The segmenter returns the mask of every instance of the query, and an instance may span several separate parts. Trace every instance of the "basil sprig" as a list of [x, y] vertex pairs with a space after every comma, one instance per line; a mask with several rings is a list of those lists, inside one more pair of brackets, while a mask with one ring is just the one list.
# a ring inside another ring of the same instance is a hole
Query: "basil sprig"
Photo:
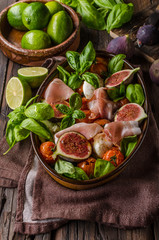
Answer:
[[80, 110], [80, 109], [82, 105], [82, 100], [81, 96], [77, 93], [73, 93], [75, 94], [72, 94], [69, 100], [69, 103], [70, 107], [67, 106], [63, 104], [57, 104], [56, 107], [60, 112], [66, 115], [63, 119], [62, 119], [60, 128], [61, 130], [69, 127], [75, 124], [75, 119], [84, 119], [86, 116], [84, 112]]
[[100, 87], [99, 86], [99, 79], [97, 75], [93, 73], [87, 72], [85, 71], [89, 69], [96, 57], [96, 53], [92, 43], [90, 40], [88, 43], [80, 54], [78, 52], [72, 51], [68, 51], [66, 54], [67, 60], [70, 67], [75, 71], [71, 73], [71, 74], [61, 66], [58, 66], [57, 69], [58, 69], [60, 73], [59, 76], [64, 82], [66, 84], [72, 89], [75, 90], [81, 86], [83, 81], [87, 81], [90, 84], [96, 88]]
[[126, 57], [127, 56], [123, 54], [119, 54], [117, 55], [112, 58], [111, 59], [108, 64], [108, 71], [109, 75], [113, 75], [112, 74], [121, 70], [122, 70], [124, 63], [124, 61], [123, 61]]
[[3, 155], [7, 154], [16, 143], [25, 139], [30, 135], [30, 131], [36, 134], [40, 137], [42, 137], [48, 140], [53, 140], [52, 135], [50, 131], [45, 124], [42, 123], [42, 120], [46, 120], [50, 119], [54, 116], [54, 112], [52, 108], [49, 104], [45, 103], [36, 103], [30, 104], [39, 96], [35, 96], [27, 102], [25, 106], [22, 106], [17, 108], [13, 111], [8, 114], [9, 120], [7, 124], [6, 135], [6, 139], [9, 146], [9, 149]]
[[119, 89], [118, 87], [114, 87], [110, 89], [107, 90], [108, 95], [112, 101], [113, 100], [115, 102], [116, 102], [124, 98], [125, 98], [126, 92], [126, 88], [124, 83], [123, 82], [121, 83]]

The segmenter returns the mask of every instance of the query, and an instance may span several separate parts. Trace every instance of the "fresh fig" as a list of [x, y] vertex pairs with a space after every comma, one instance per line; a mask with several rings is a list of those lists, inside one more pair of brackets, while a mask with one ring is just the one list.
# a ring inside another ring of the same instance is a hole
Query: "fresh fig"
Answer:
[[57, 154], [58, 155], [61, 157], [61, 158], [71, 162], [79, 162], [86, 159], [90, 156], [92, 152], [92, 148], [90, 143], [89, 142], [82, 134], [75, 132], [71, 131], [73, 132], [68, 132], [63, 134], [59, 139], [57, 145], [57, 149], [55, 153], [53, 154], [56, 159]]
[[130, 39], [128, 35], [126, 35], [124, 36], [118, 37], [110, 41], [110, 42], [107, 47], [107, 51], [111, 53], [118, 54], [125, 54], [128, 59], [129, 59], [134, 55], [135, 51], [135, 47], [132, 40]]
[[159, 85], [159, 59], [158, 59], [154, 61], [151, 66], [149, 70], [150, 77], [153, 82]]
[[106, 85], [104, 85], [108, 88], [110, 88], [118, 86], [123, 82], [126, 82], [127, 84], [130, 83], [135, 73], [140, 70], [140, 68], [136, 68], [132, 70], [133, 69], [130, 69], [122, 70], [113, 74], [108, 78], [106, 80]]
[[144, 25], [140, 27], [138, 31], [136, 36], [137, 38], [137, 42], [139, 47], [141, 47], [142, 44], [149, 45], [153, 45], [159, 42], [159, 32], [155, 26], [151, 25]]
[[139, 121], [147, 117], [147, 115], [144, 110], [139, 104], [134, 103], [131, 103], [127, 104], [120, 108], [115, 116], [114, 122], [115, 121]]

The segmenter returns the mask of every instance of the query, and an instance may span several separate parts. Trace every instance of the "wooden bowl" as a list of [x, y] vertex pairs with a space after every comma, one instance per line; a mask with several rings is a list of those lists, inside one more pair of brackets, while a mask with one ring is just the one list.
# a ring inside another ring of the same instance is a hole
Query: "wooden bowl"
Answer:
[[[145, 102], [143, 107], [148, 116], [148, 118], [144, 120], [143, 121], [141, 125], [142, 132], [140, 136], [139, 137], [138, 142], [134, 150], [118, 167], [111, 172], [104, 176], [93, 179], [82, 181], [70, 179], [60, 175], [49, 166], [41, 156], [39, 149], [40, 143], [38, 138], [35, 134], [31, 133], [31, 137], [32, 145], [36, 154], [42, 165], [47, 172], [55, 181], [64, 186], [71, 189], [77, 190], [81, 190], [90, 189], [101, 185], [105, 183], [110, 181], [119, 175], [126, 167], [130, 161], [140, 149], [140, 147], [145, 137], [148, 128], [149, 118], [149, 107], [147, 94], [143, 78], [142, 77], [139, 73], [136, 74], [137, 80], [137, 82], [142, 86], [145, 96]], [[37, 93], [40, 97], [36, 100], [39, 101], [43, 93], [50, 82], [58, 75], [58, 72], [55, 68], [48, 76], [40, 87]], [[98, 57], [105, 57], [110, 59], [115, 55], [111, 54], [110, 54], [104, 51], [96, 51]], [[125, 68], [134, 69], [133, 66], [126, 61], [124, 61], [125, 67]], [[62, 64], [63, 67], [67, 67], [68, 65], [66, 60]]]
[[[10, 7], [16, 4], [16, 3], [9, 6], [3, 10], [0, 14], [0, 47], [3, 53], [9, 58], [13, 61], [27, 66], [40, 66], [47, 58], [52, 57], [58, 55], [63, 55], [69, 50], [75, 51], [78, 47], [80, 42], [80, 23], [78, 15], [77, 15], [73, 9], [64, 4], [61, 4], [65, 9], [67, 12], [71, 17], [73, 21], [74, 28], [73, 32], [67, 40], [56, 46], [54, 46], [50, 48], [39, 50], [30, 50], [21, 48], [21, 39], [25, 32], [19, 31], [15, 29], [12, 28], [9, 24], [7, 18], [7, 13]], [[25, 0], [17, 2], [25, 2], [27, 3], [36, 2], [37, 0], [32, 0], [33, 1], [26, 0]], [[39, 2], [45, 3], [49, 1], [45, 0], [47, 1], [42, 0], [38, 0], [38, 3]]]

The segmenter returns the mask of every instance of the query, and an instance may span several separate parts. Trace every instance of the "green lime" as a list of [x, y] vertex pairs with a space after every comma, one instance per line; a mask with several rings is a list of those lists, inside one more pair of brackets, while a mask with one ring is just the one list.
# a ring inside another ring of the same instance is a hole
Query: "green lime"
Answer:
[[32, 96], [32, 92], [30, 87], [24, 80], [24, 82], [20, 80], [20, 79], [16, 77], [12, 77], [9, 81], [6, 88], [6, 99], [8, 106], [12, 109], [14, 109], [20, 106], [25, 104]]
[[36, 50], [43, 49], [51, 47], [51, 40], [48, 34], [41, 30], [31, 30], [24, 34], [23, 38], [22, 36], [22, 40], [21, 42], [22, 48], [27, 49]]
[[22, 20], [24, 25], [30, 30], [37, 30], [42, 29], [46, 27], [49, 21], [50, 17], [50, 13], [48, 9], [45, 5], [45, 4], [38, 2], [32, 2], [34, 3], [30, 3], [25, 9], [22, 14]]
[[48, 74], [48, 69], [43, 67], [25, 67], [18, 70], [18, 75], [19, 79], [26, 81], [29, 85], [33, 88], [39, 87]]
[[48, 9], [51, 15], [53, 15], [58, 12], [64, 10], [63, 6], [57, 2], [53, 1], [49, 2], [48, 1], [45, 5]]
[[27, 29], [24, 25], [22, 21], [22, 14], [24, 10], [28, 5], [27, 3], [17, 3], [8, 10], [7, 16], [9, 24], [14, 28], [20, 30], [27, 30]]
[[61, 11], [53, 15], [48, 25], [47, 32], [52, 39], [54, 43], [55, 44], [57, 45], [61, 43], [67, 39], [71, 34], [73, 30], [73, 23], [71, 17], [65, 11]]

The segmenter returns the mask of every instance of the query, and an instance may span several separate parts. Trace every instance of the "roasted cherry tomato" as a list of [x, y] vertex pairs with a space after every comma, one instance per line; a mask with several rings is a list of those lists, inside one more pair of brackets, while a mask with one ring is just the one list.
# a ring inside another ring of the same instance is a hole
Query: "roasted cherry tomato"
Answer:
[[103, 155], [103, 159], [107, 161], [109, 161], [116, 167], [121, 164], [124, 160], [124, 156], [121, 152], [117, 147], [113, 147], [113, 148], [109, 150]]
[[91, 111], [89, 110], [81, 110], [85, 113], [86, 117], [83, 119], [76, 119], [76, 122], [79, 123], [81, 122], [90, 123], [94, 122], [94, 119], [90, 118], [91, 114]]
[[107, 68], [104, 64], [100, 63], [96, 63], [92, 64], [90, 68], [90, 72], [98, 74], [100, 77], [104, 77], [106, 75], [107, 69]]
[[84, 96], [82, 99], [82, 105], [81, 110], [88, 110], [88, 98], [87, 100]]
[[47, 163], [54, 163], [55, 161], [52, 156], [52, 155], [55, 150], [55, 144], [53, 142], [47, 141], [49, 142], [45, 142], [40, 145], [40, 152]]
[[83, 83], [77, 90], [77, 91], [82, 97], [83, 93]]
[[105, 124], [110, 123], [110, 121], [106, 119], [98, 119], [95, 121], [93, 122], [96, 123], [102, 126], [103, 128]]
[[101, 63], [105, 65], [107, 68], [108, 65], [108, 61], [109, 63], [108, 59], [101, 57], [96, 57], [96, 63]]
[[88, 159], [77, 164], [77, 168], [78, 167], [84, 170], [85, 172], [88, 176], [89, 177], [94, 176], [94, 170], [96, 159], [95, 159], [92, 157], [88, 158]]

